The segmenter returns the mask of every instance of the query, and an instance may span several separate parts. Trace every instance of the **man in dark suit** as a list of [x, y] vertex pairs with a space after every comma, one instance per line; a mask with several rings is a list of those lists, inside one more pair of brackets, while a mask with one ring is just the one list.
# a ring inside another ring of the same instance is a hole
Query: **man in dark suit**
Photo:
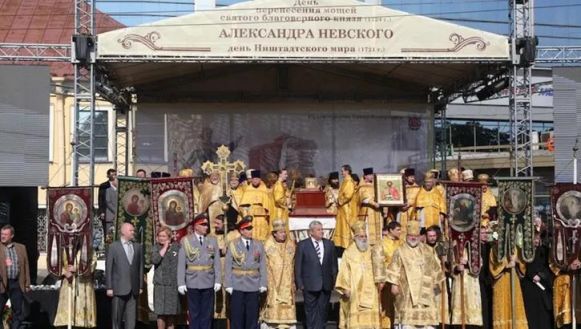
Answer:
[[116, 190], [116, 186], [115, 182], [117, 178], [117, 173], [115, 169], [112, 168], [107, 170], [107, 176], [108, 180], [105, 182], [99, 185], [98, 194], [98, 211], [101, 222], [102, 221], [103, 227], [105, 234], [107, 233], [106, 228], [107, 230], [107, 220], [110, 220], [110, 218], [107, 218], [108, 201], [111, 202], [112, 200], [107, 200], [107, 190], [112, 187], [112, 184], [114, 184], [113, 188]]
[[0, 283], [0, 309], [3, 309], [8, 299], [10, 298], [13, 312], [13, 317], [10, 328], [14, 329], [18, 329], [24, 317], [23, 310], [23, 293], [30, 291], [30, 285], [29, 264], [26, 249], [24, 245], [12, 241], [14, 234], [14, 228], [10, 225], [4, 225], [0, 231]]
[[295, 280], [297, 288], [303, 292], [306, 321], [306, 329], [324, 329], [327, 321], [327, 308], [335, 283], [338, 270], [338, 264], [335, 249], [335, 245], [329, 240], [323, 238], [323, 230], [322, 223], [318, 221], [312, 221], [309, 225], [309, 231], [310, 237], [298, 243], [295, 259]]
[[141, 287], [143, 279], [143, 259], [142, 248], [139, 243], [133, 243], [135, 229], [131, 223], [124, 223], [121, 228], [121, 235], [120, 240], [112, 243], [108, 248], [106, 262], [106, 277], [107, 295], [112, 298], [112, 313], [113, 329], [118, 329], [122, 328], [122, 322], [125, 318], [125, 329], [134, 329], [136, 321], [137, 307], [136, 301], [141, 291]]

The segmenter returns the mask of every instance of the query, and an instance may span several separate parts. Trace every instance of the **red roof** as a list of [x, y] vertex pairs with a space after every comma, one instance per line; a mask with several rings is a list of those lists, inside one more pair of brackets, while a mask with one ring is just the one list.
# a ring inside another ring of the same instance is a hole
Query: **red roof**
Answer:
[[[70, 44], [74, 27], [74, 0], [0, 0], [0, 43], [33, 43], [56, 44]], [[97, 33], [123, 28], [125, 26], [107, 14], [96, 11], [96, 27]], [[73, 74], [72, 65], [67, 62], [50, 63], [52, 76], [69, 77]], [[19, 64], [46, 64], [41, 62], [19, 62]]]

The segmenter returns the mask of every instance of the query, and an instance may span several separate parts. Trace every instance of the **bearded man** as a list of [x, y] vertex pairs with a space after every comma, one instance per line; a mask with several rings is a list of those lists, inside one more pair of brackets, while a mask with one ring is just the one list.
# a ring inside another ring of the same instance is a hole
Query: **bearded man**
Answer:
[[[368, 241], [365, 222], [357, 221], [351, 227], [354, 236], [352, 244], [346, 249], [343, 255], [338, 274], [336, 284], [336, 289], [341, 296], [340, 305], [340, 317], [339, 328], [344, 329], [355, 329], [380, 328], [379, 308], [379, 290], [383, 288], [385, 278], [377, 275], [378, 271], [374, 270], [372, 258], [372, 251]], [[377, 248], [382, 248], [381, 244]], [[384, 264], [379, 264], [379, 266], [384, 266]]]
[[428, 246], [420, 242], [420, 225], [418, 221], [409, 221], [407, 229], [406, 243], [396, 250], [391, 263], [387, 269], [387, 282], [391, 284], [391, 291], [395, 298], [395, 323], [400, 325], [405, 329], [419, 328], [434, 329], [439, 322], [437, 317], [438, 313], [435, 298], [440, 298], [441, 291], [440, 286], [444, 279], [444, 274], [433, 250]]

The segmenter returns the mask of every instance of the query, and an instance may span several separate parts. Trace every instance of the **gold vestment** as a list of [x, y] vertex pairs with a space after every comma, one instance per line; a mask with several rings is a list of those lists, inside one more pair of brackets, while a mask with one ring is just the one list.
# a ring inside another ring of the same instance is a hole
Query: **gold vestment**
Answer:
[[444, 198], [438, 190], [433, 187], [429, 192], [423, 187], [421, 187], [417, 195], [415, 205], [416, 208], [421, 208], [421, 216], [419, 216], [418, 220], [423, 221], [422, 227], [426, 227], [427, 228], [433, 225], [437, 225], [440, 226], [440, 214], [446, 214], [446, 206]]
[[[571, 285], [572, 275], [562, 270], [555, 265], [553, 261], [550, 261], [550, 268], [555, 275], [553, 283], [553, 307], [555, 322], [558, 328], [572, 323], [572, 307], [571, 292], [572, 288]], [[576, 318], [578, 318], [581, 313], [581, 284], [577, 280], [576, 289]], [[576, 323], [580, 323], [578, 319]]]
[[[497, 258], [496, 248], [492, 248], [490, 258], [490, 271], [495, 280], [493, 284], [493, 329], [528, 329], [528, 324], [524, 307], [524, 303], [520, 283], [520, 276], [524, 276], [526, 269], [525, 263], [518, 256], [515, 268], [507, 268], [509, 255], [500, 262]], [[514, 288], [514, 310], [515, 324], [513, 328], [512, 324], [512, 297], [511, 292]]]
[[364, 252], [359, 251], [355, 243], [352, 243], [343, 254], [336, 282], [336, 289], [342, 296], [345, 292], [349, 292], [349, 298], [341, 297], [340, 302], [340, 315], [339, 328], [344, 329], [371, 329], [380, 327], [379, 318], [379, 308], [378, 289], [375, 281], [370, 247]]
[[438, 261], [434, 255], [434, 251], [427, 245], [420, 243], [415, 247], [411, 247], [408, 243], [405, 243], [395, 251], [391, 262], [387, 269], [387, 281], [390, 283], [399, 287], [399, 293], [395, 298], [395, 323], [398, 324], [413, 326], [421, 326], [436, 325], [440, 322], [437, 316], [439, 312], [433, 298], [440, 298], [440, 286], [444, 279], [444, 274]]
[[339, 193], [339, 189], [335, 189], [333, 188], [329, 185], [327, 185], [324, 190], [325, 194], [325, 205], [327, 209], [327, 213], [334, 215], [337, 215], [338, 208], [337, 206], [337, 202]]
[[[394, 323], [394, 305], [395, 297], [391, 293], [391, 283], [386, 283], [382, 291], [381, 300], [381, 327], [383, 328], [390, 329]], [[392, 260], [394, 252], [403, 244], [403, 240], [395, 240], [389, 237], [385, 237], [382, 241], [383, 250], [385, 259], [385, 265], [387, 269]]]
[[355, 193], [355, 187], [354, 182], [350, 175], [347, 175], [341, 184], [339, 191], [339, 195], [337, 200], [338, 210], [336, 218], [336, 224], [333, 237], [333, 241], [337, 247], [346, 248], [350, 245], [352, 240], [350, 227], [356, 218], [353, 218], [352, 200]]
[[[91, 273], [83, 276], [73, 276], [70, 283], [66, 278], [62, 278], [59, 294], [58, 304], [56, 316], [53, 324], [55, 327], [68, 325], [69, 306], [69, 296], [72, 288], [72, 302], [71, 309], [73, 310], [72, 319], [72, 326], [77, 327], [92, 328], [96, 327], [96, 313], [97, 311], [93, 277], [92, 273], [96, 264], [96, 260], [92, 259]], [[68, 266], [66, 253], [63, 253], [63, 272]], [[79, 257], [77, 255], [76, 262], [78, 264]]]
[[274, 213], [273, 208], [272, 196], [265, 184], [262, 181], [258, 187], [248, 185], [243, 191], [240, 198], [239, 208], [242, 217], [249, 215], [253, 217], [252, 225], [253, 227], [253, 239], [264, 241], [267, 239], [271, 231], [272, 214]]
[[198, 208], [200, 212], [205, 212], [208, 214], [210, 226], [210, 233], [214, 233], [214, 219], [219, 215], [224, 213], [223, 209], [224, 203], [221, 202], [219, 198], [223, 196], [223, 190], [220, 184], [214, 184], [207, 180], [199, 187], [199, 204]]
[[362, 183], [359, 187], [358, 193], [359, 205], [359, 212], [358, 219], [366, 221], [368, 241], [370, 245], [375, 245], [381, 241], [383, 219], [380, 207], [376, 207], [374, 186], [373, 183]]
[[266, 241], [264, 245], [265, 253], [267, 257], [267, 270], [268, 290], [265, 304], [261, 312], [261, 320], [267, 323], [271, 327], [275, 325], [280, 328], [286, 328], [296, 324], [294, 268], [295, 245], [293, 241], [287, 238], [286, 242], [282, 243], [277, 242], [271, 235]]
[[400, 210], [397, 216], [398, 221], [401, 225], [402, 234], [400, 238], [401, 238], [404, 242], [407, 234], [407, 224], [409, 220], [416, 220], [415, 206], [417, 195], [419, 191], [420, 187], [414, 183], [414, 185], [407, 185], [405, 188], [406, 197], [406, 201], [409, 207], [406, 211]]
[[289, 229], [289, 223], [288, 225], [289, 217], [289, 203], [290, 199], [286, 184], [278, 180], [273, 187], [273, 195], [275, 210], [274, 217], [270, 220], [281, 219], [285, 224], [286, 230], [288, 235]]
[[[463, 274], [459, 273], [452, 274], [452, 300], [451, 304], [452, 318], [452, 324], [462, 325], [462, 308], [463, 306], [464, 320], [464, 324], [478, 326], [482, 326], [482, 313], [480, 287], [479, 277], [469, 273], [467, 264]], [[468, 261], [468, 249], [465, 249], [463, 255], [464, 260]], [[463, 280], [463, 289], [461, 287], [460, 280]], [[463, 298], [461, 292], [463, 290]]]

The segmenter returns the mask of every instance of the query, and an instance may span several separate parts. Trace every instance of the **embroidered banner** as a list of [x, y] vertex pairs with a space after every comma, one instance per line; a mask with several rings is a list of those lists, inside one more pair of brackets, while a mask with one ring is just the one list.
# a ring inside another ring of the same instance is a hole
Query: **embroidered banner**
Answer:
[[573, 260], [577, 258], [581, 248], [581, 184], [563, 183], [556, 183], [551, 192], [552, 208], [554, 233], [553, 234], [553, 246], [552, 250], [555, 263], [565, 269]]
[[498, 182], [499, 205], [497, 209], [498, 213], [498, 258], [501, 260], [508, 256], [516, 249], [520, 249], [523, 259], [527, 262], [531, 262], [534, 258], [533, 233], [534, 233], [533, 214], [534, 180], [537, 178], [531, 177], [508, 177], [506, 178], [495, 178]]
[[446, 203], [448, 206], [447, 228], [451, 246], [452, 246], [454, 255], [453, 260], [453, 265], [460, 264], [462, 259], [467, 259], [470, 273], [477, 275], [480, 271], [481, 266], [480, 247], [480, 225], [482, 193], [483, 184], [468, 182], [446, 182]]
[[192, 178], [188, 177], [180, 177], [178, 178], [163, 178], [151, 180], [152, 201], [153, 217], [155, 221], [155, 226], [167, 226], [174, 232], [177, 242], [187, 233], [187, 226], [192, 221], [194, 216], [193, 185]]
[[154, 240], [154, 228], [153, 217], [151, 211], [151, 188], [149, 180], [135, 177], [118, 177], [118, 193], [117, 212], [115, 224], [115, 240], [119, 239], [121, 225], [126, 222], [132, 223], [135, 228], [135, 236], [134, 241], [142, 244], [144, 252], [144, 263], [147, 268], [151, 265], [151, 253]]
[[92, 192], [90, 187], [75, 187], [73, 188], [48, 188], [47, 195], [48, 214], [49, 218], [47, 246], [47, 266], [50, 273], [57, 276], [62, 276], [62, 269], [64, 264], [74, 264], [78, 269], [78, 274], [83, 275], [91, 272], [91, 264], [93, 244], [92, 235]]

